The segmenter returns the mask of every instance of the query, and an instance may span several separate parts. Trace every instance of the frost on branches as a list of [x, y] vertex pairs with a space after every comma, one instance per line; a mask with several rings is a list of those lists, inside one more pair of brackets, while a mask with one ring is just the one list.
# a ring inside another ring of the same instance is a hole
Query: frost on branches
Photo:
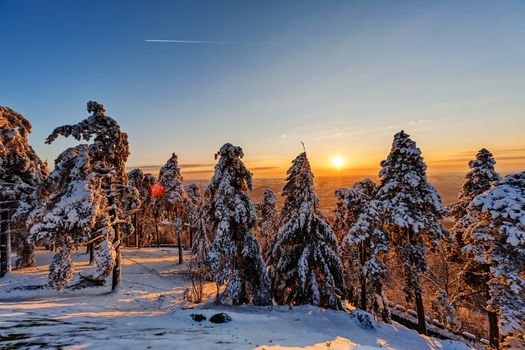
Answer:
[[421, 155], [421, 151], [405, 132], [401, 131], [395, 135], [391, 151], [387, 159], [381, 162], [382, 169], [379, 173], [381, 184], [376, 196], [390, 239], [398, 257], [402, 263], [405, 280], [404, 294], [409, 301], [415, 299], [418, 315], [419, 333], [426, 333], [422, 295], [423, 291], [419, 281], [419, 274], [427, 270], [427, 264], [425, 243], [429, 243], [432, 248], [438, 246], [442, 238], [446, 237], [448, 233], [443, 227], [440, 222], [445, 212], [439, 195], [433, 186], [427, 182], [426, 171], [426, 166]]
[[[55, 245], [59, 251], [54, 257], [50, 266], [49, 283], [52, 288], [63, 289], [73, 277], [74, 267], [71, 257], [72, 248], [93, 239], [93, 233], [101, 230], [100, 234], [110, 238], [113, 234], [112, 228], [108, 223], [110, 219], [107, 211], [101, 209], [107, 206], [107, 199], [96, 189], [100, 184], [100, 178], [90, 176], [91, 162], [88, 145], [80, 145], [63, 152], [55, 161], [55, 168], [43, 185], [39, 188], [35, 197], [35, 205], [27, 215], [31, 228], [29, 242], [45, 241]], [[100, 271], [101, 275], [96, 277], [105, 278], [111, 271], [112, 263], [108, 271]]]
[[352, 283], [349, 287], [354, 301], [362, 310], [370, 312], [388, 322], [390, 321], [390, 313], [387, 299], [383, 291], [385, 274], [384, 255], [389, 251], [389, 238], [383, 227], [380, 218], [381, 214], [378, 201], [374, 200], [377, 190], [375, 183], [368, 178], [355, 184], [352, 188], [338, 190], [335, 194], [339, 197], [338, 210], [340, 224], [350, 228], [343, 238], [341, 252], [346, 266], [353, 276], [357, 275], [359, 280]]
[[[31, 266], [34, 262], [33, 247], [27, 243], [27, 228], [24, 221], [12, 216], [20, 205], [26, 200], [47, 175], [47, 164], [40, 159], [29, 144], [27, 139], [32, 127], [30, 123], [22, 115], [7, 107], [0, 106], [0, 278], [10, 269], [11, 242], [12, 238], [18, 243], [16, 247], [18, 258], [16, 263], [17, 267], [24, 267]], [[17, 236], [11, 237], [11, 232], [17, 232]]]
[[358, 182], [351, 188], [341, 188], [334, 192], [336, 199], [336, 207], [334, 210], [334, 230], [340, 233], [341, 237], [347, 234], [350, 229], [356, 222], [361, 212], [368, 202], [372, 200], [377, 190], [377, 186], [372, 180], [368, 178]]
[[279, 215], [277, 209], [277, 200], [275, 195], [273, 191], [269, 188], [264, 190], [262, 202], [258, 204], [258, 210], [260, 215], [258, 224], [260, 232], [262, 242], [263, 250], [263, 255], [266, 257], [271, 249], [272, 248], [268, 248], [269, 243], [277, 232], [279, 228]]
[[170, 205], [173, 206], [173, 210], [183, 210], [181, 209], [185, 204], [188, 199], [183, 184], [183, 179], [180, 173], [180, 168], [178, 164], [178, 159], [177, 155], [173, 153], [172, 155], [165, 165], [159, 170], [159, 183], [164, 186], [165, 190], [163, 199]]
[[248, 191], [252, 190], [252, 177], [241, 160], [243, 153], [240, 147], [228, 143], [223, 145], [216, 155], [219, 159], [215, 168], [215, 172], [206, 191], [207, 209], [212, 222], [215, 233], [215, 237], [209, 256], [210, 265], [218, 286], [226, 284], [224, 291], [219, 295], [218, 301], [229, 304], [239, 304], [251, 302], [257, 305], [272, 305], [270, 280], [260, 250], [260, 246], [251, 230], [256, 226], [256, 210], [248, 195]]
[[474, 198], [468, 208], [468, 214], [473, 217], [466, 231], [466, 242], [465, 251], [472, 253], [471, 257], [478, 263], [489, 266], [488, 284], [490, 297], [488, 304], [488, 311], [496, 312], [499, 320], [499, 324], [507, 346], [525, 346], [523, 335], [525, 331], [525, 171], [507, 176], [502, 180], [492, 185], [491, 189]]
[[451, 250], [452, 258], [460, 261], [461, 249], [464, 245], [463, 238], [463, 232], [469, 224], [467, 213], [468, 206], [473, 199], [489, 189], [491, 184], [501, 179], [500, 175], [495, 171], [494, 167], [496, 163], [491, 153], [483, 147], [476, 155], [476, 159], [469, 162], [470, 171], [466, 174], [464, 183], [458, 197], [458, 201], [450, 205], [450, 215], [455, 219], [456, 223], [452, 229], [455, 236], [455, 247]]
[[72, 276], [71, 248], [90, 242], [95, 242], [97, 250], [96, 256], [97, 270], [93, 279], [102, 279], [113, 273], [112, 290], [118, 289], [121, 275], [120, 232], [120, 225], [129, 225], [129, 215], [132, 211], [126, 211], [123, 203], [135, 202], [131, 207], [135, 210], [140, 204], [136, 190], [128, 186], [125, 170], [125, 162], [129, 154], [127, 138], [127, 134], [123, 133], [115, 120], [105, 115], [104, 107], [96, 102], [89, 101], [86, 108], [92, 115], [76, 125], [68, 125], [56, 128], [45, 142], [51, 143], [59, 136], [72, 136], [78, 140], [94, 141], [90, 144], [80, 145], [65, 151], [55, 160], [55, 169], [39, 191], [41, 204], [28, 213], [31, 220], [30, 240], [47, 239], [59, 247], [60, 251], [54, 258], [50, 270], [50, 285], [58, 289], [64, 288]]
[[189, 200], [183, 185], [183, 179], [180, 173], [180, 169], [177, 156], [173, 153], [172, 155], [165, 165], [160, 169], [159, 176], [159, 183], [165, 188], [165, 192], [160, 204], [163, 205], [168, 216], [168, 220], [174, 225], [177, 236], [179, 256], [179, 263], [183, 263], [183, 254], [181, 238], [182, 225], [186, 221], [188, 202]]
[[274, 285], [274, 295], [277, 302], [281, 304], [296, 305], [308, 304], [335, 309], [341, 308], [340, 296], [343, 288], [343, 269], [342, 264], [337, 254], [338, 246], [335, 234], [320, 212], [318, 198], [314, 191], [313, 176], [306, 152], [302, 152], [292, 163], [282, 195], [286, 197], [281, 215], [282, 226], [272, 242], [272, 251], [269, 259], [270, 271]]

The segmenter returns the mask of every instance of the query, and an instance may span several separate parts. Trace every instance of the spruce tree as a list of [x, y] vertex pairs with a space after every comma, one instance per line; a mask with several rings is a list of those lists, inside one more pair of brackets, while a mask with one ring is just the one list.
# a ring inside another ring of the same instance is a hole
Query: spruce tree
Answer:
[[426, 171], [426, 166], [421, 155], [421, 151], [405, 132], [401, 131], [394, 136], [391, 152], [387, 158], [381, 162], [382, 169], [379, 174], [381, 183], [376, 196], [381, 213], [393, 247], [403, 266], [405, 281], [404, 293], [408, 301], [415, 300], [418, 319], [418, 332], [426, 334], [425, 314], [423, 302], [423, 290], [420, 284], [419, 274], [428, 270], [427, 262], [426, 243], [433, 247], [437, 247], [443, 238], [448, 234], [440, 222], [445, 212], [439, 195], [433, 186], [427, 182]]
[[[473, 307], [480, 307], [484, 310], [490, 297], [489, 289], [490, 267], [488, 264], [476, 261], [475, 254], [463, 249], [466, 243], [464, 233], [470, 225], [475, 224], [475, 217], [468, 212], [469, 206], [473, 199], [477, 196], [490, 189], [492, 183], [499, 181], [501, 178], [494, 168], [496, 162], [490, 152], [486, 149], [482, 149], [476, 154], [476, 159], [469, 162], [470, 171], [466, 174], [464, 183], [458, 197], [458, 201], [449, 206], [450, 214], [456, 221], [452, 229], [455, 239], [449, 250], [448, 258], [453, 261], [458, 262], [462, 265], [460, 275], [461, 282], [460, 292], [457, 298], [468, 303]], [[488, 310], [489, 324], [489, 337], [495, 342], [499, 337], [497, 312]]]
[[178, 158], [174, 152], [165, 165], [160, 169], [159, 176], [159, 183], [166, 189], [161, 201], [164, 206], [169, 220], [173, 225], [176, 231], [179, 256], [179, 264], [183, 264], [183, 256], [182, 241], [181, 237], [183, 224], [187, 221], [187, 208], [189, 199], [184, 188], [183, 179], [180, 173], [180, 168], [178, 164]]
[[[87, 104], [87, 111], [92, 115], [75, 125], [67, 125], [56, 128], [45, 142], [50, 144], [60, 136], [72, 136], [78, 140], [93, 141], [89, 144], [81, 145], [67, 150], [57, 159], [55, 169], [45, 184], [42, 193], [42, 206], [34, 209], [31, 215], [33, 219], [31, 234], [32, 239], [50, 237], [61, 246], [59, 254], [56, 254], [50, 269], [50, 284], [58, 289], [63, 288], [72, 274], [72, 265], [70, 261], [70, 253], [73, 246], [93, 242], [97, 243], [96, 259], [98, 268], [95, 279], [101, 279], [112, 272], [112, 290], [117, 291], [120, 285], [122, 269], [121, 262], [121, 225], [131, 225], [129, 219], [131, 214], [140, 204], [137, 191], [129, 186], [125, 170], [125, 163], [129, 155], [129, 148], [126, 133], [122, 132], [117, 122], [106, 114], [103, 105], [90, 100]], [[127, 210], [123, 203], [136, 201], [131, 210]]]
[[359, 293], [353, 297], [361, 309], [376, 315], [385, 321], [390, 322], [390, 313], [387, 299], [383, 292], [383, 288], [385, 276], [384, 255], [389, 249], [389, 238], [383, 227], [380, 217], [380, 211], [379, 203], [375, 199], [377, 188], [376, 184], [370, 179], [366, 179], [357, 183], [351, 188], [344, 191], [344, 197], [339, 189], [339, 196], [344, 199], [344, 205], [340, 206], [339, 210], [342, 215], [342, 209], [347, 208], [343, 216], [345, 220], [344, 224], [351, 227], [343, 238], [342, 255], [345, 259], [345, 265], [351, 269], [351, 275], [358, 275], [358, 288], [351, 286], [350, 290], [359, 289]]
[[487, 311], [495, 315], [498, 319], [489, 319], [490, 323], [496, 323], [496, 327], [491, 325], [490, 340], [493, 345], [499, 346], [498, 324], [505, 341], [504, 346], [511, 348], [525, 347], [525, 340], [523, 336], [525, 329], [525, 172], [509, 175], [500, 181], [493, 183], [490, 189], [474, 198], [467, 209], [465, 246], [463, 250], [468, 254], [468, 261], [472, 261], [476, 265], [486, 267], [483, 276], [488, 289], [489, 299], [487, 305]]
[[244, 155], [240, 147], [225, 143], [215, 156], [218, 162], [215, 168], [215, 172], [206, 191], [207, 209], [215, 236], [209, 256], [210, 265], [216, 280], [217, 286], [226, 285], [225, 289], [218, 297], [218, 301], [229, 304], [240, 304], [250, 302], [257, 305], [272, 305], [271, 285], [267, 270], [261, 255], [260, 246], [252, 231], [256, 223], [256, 209], [249, 197], [248, 192], [252, 190], [253, 185], [251, 173], [247, 169], [241, 160]]
[[270, 242], [277, 232], [279, 228], [279, 215], [277, 209], [277, 200], [275, 194], [270, 188], [266, 188], [263, 193], [263, 198], [262, 202], [258, 206], [258, 210], [260, 214], [260, 218], [258, 224], [262, 242], [262, 246], [263, 254], [266, 257], [271, 248], [268, 248]]
[[[34, 262], [33, 246], [27, 243], [27, 228], [24, 221], [17, 217], [13, 218], [13, 214], [47, 176], [47, 164], [41, 161], [28, 142], [28, 136], [31, 131], [31, 124], [22, 115], [7, 107], [0, 106], [0, 277], [4, 276], [10, 269], [11, 239], [15, 238], [18, 242], [17, 250], [18, 256], [16, 263], [17, 267], [24, 267], [31, 266]], [[11, 233], [16, 228], [18, 233], [17, 237], [11, 237]]]
[[477, 154], [475, 160], [471, 160], [468, 165], [471, 170], [465, 175], [465, 181], [463, 185], [457, 201], [449, 206], [450, 216], [455, 219], [455, 224], [451, 231], [454, 233], [455, 240], [454, 245], [451, 251], [452, 257], [456, 260], [461, 260], [461, 249], [464, 245], [463, 238], [463, 232], [468, 225], [467, 210], [470, 203], [475, 197], [490, 189], [491, 184], [501, 179], [500, 175], [495, 171], [494, 167], [496, 163], [491, 153], [483, 147]]
[[343, 290], [343, 270], [341, 262], [337, 254], [338, 246], [336, 237], [332, 229], [320, 211], [318, 198], [314, 191], [313, 174], [305, 151], [292, 162], [282, 194], [285, 198], [281, 214], [281, 227], [272, 244], [272, 250], [269, 260], [271, 277], [274, 284], [274, 297], [279, 304], [298, 305], [309, 304], [329, 308], [337, 309], [341, 308], [340, 296]]
[[89, 242], [97, 242], [97, 246], [103, 242], [109, 247], [104, 252], [110, 254], [97, 257], [97, 271], [92, 278], [102, 280], [111, 273], [114, 263], [114, 256], [111, 240], [107, 241], [107, 236], [113, 234], [108, 211], [107, 200], [98, 189], [101, 184], [100, 177], [90, 177], [92, 162], [88, 145], [79, 145], [65, 151], [56, 158], [54, 170], [38, 190], [34, 198], [34, 206], [28, 207], [29, 211], [26, 215], [31, 229], [29, 238], [32, 243], [46, 239], [58, 248], [58, 252], [54, 257], [50, 266], [49, 281], [50, 286], [57, 289], [63, 289], [72, 279], [74, 272], [74, 265], [71, 259], [72, 247]]

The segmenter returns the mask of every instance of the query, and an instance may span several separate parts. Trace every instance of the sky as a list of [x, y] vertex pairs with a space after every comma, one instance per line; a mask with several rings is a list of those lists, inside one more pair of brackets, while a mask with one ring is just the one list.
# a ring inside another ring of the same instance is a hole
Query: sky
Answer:
[[[44, 139], [56, 126], [76, 123], [86, 117], [85, 103], [92, 99], [104, 104], [109, 115], [116, 119], [129, 135], [132, 152], [127, 166], [157, 166], [166, 162], [172, 152], [178, 153], [185, 177], [207, 177], [216, 152], [225, 141], [240, 145], [244, 149], [246, 165], [257, 175], [282, 177], [304, 143], [314, 170], [319, 174], [378, 172], [379, 162], [388, 155], [394, 133], [402, 129], [409, 133], [421, 149], [431, 171], [466, 171], [468, 162], [482, 146], [494, 152], [501, 172], [522, 171], [525, 163], [525, 1], [298, 1], [138, 1], [78, 0], [72, 1], [0, 0], [0, 79], [0, 105], [8, 106], [23, 114], [34, 125], [30, 141], [40, 156], [52, 163], [59, 153], [77, 141], [60, 139], [52, 145], [44, 145]], [[342, 170], [336, 170], [332, 163], [335, 156], [343, 160]]]

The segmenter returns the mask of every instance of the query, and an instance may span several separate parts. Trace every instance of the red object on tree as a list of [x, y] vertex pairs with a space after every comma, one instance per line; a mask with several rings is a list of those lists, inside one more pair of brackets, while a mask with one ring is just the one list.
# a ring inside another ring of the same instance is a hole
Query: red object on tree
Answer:
[[155, 184], [151, 185], [150, 191], [152, 196], [156, 198], [162, 197], [163, 196], [165, 192], [165, 188], [162, 184], [158, 183], [153, 183]]

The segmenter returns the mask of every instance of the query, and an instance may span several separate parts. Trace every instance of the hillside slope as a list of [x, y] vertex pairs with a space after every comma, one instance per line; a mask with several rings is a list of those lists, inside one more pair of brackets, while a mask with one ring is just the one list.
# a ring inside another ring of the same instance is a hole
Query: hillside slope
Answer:
[[[59, 292], [45, 288], [47, 267], [51, 254], [47, 252], [37, 252], [37, 267], [14, 272], [0, 281], [0, 348], [23, 348], [118, 349], [281, 349], [398, 349], [409, 350], [440, 349], [461, 350], [471, 348], [462, 342], [445, 341], [421, 336], [416, 332], [396, 323], [391, 325], [374, 323], [372, 328], [366, 327], [347, 312], [326, 310], [313, 307], [255, 307], [251, 306], [229, 307], [211, 304], [189, 305], [184, 299], [184, 291], [189, 283], [180, 275], [185, 266], [177, 265], [176, 251], [171, 249], [125, 249], [124, 254], [124, 283], [122, 292], [115, 294], [108, 293], [109, 287], [92, 288]], [[219, 312], [227, 312], [233, 321], [223, 324], [209, 323], [210, 316]], [[86, 254], [76, 253], [77, 270], [86, 275], [91, 268], [86, 264]], [[190, 318], [193, 313], [203, 314], [208, 320], [199, 323]]]

